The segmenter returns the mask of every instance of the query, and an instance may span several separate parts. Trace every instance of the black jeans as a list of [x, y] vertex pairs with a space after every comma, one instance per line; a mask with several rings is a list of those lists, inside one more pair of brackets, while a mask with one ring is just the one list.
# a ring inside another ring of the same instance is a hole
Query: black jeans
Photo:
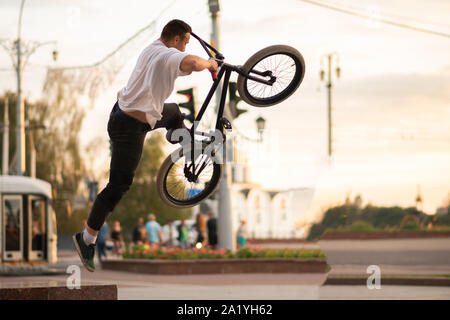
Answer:
[[108, 125], [108, 133], [111, 140], [112, 151], [111, 156], [109, 181], [106, 187], [98, 194], [89, 214], [87, 225], [94, 230], [100, 230], [107, 217], [130, 187], [133, 181], [136, 169], [139, 163], [142, 153], [144, 142], [147, 132], [160, 128], [173, 129], [180, 128], [182, 124], [182, 114], [177, 104], [173, 103], [165, 104], [162, 114], [162, 119], [156, 122], [155, 126], [152, 130], [148, 123], [144, 123], [128, 115], [122, 111], [116, 102], [110, 114]]

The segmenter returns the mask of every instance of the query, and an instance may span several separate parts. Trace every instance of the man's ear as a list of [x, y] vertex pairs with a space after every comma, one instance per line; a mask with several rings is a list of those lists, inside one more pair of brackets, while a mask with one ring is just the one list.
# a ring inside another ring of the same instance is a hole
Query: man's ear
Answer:
[[179, 35], [176, 35], [174, 38], [174, 42], [175, 44], [179, 43], [179, 42], [181, 39]]

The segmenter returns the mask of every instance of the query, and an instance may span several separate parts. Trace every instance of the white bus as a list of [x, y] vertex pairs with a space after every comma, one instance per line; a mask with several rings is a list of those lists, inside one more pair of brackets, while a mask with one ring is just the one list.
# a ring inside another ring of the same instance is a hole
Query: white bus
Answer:
[[47, 182], [42, 180], [24, 176], [2, 175], [0, 178], [0, 195], [1, 199], [0, 214], [0, 263], [20, 262], [25, 263], [47, 263], [52, 264], [57, 262], [57, 244], [56, 217], [51, 205], [51, 185]]

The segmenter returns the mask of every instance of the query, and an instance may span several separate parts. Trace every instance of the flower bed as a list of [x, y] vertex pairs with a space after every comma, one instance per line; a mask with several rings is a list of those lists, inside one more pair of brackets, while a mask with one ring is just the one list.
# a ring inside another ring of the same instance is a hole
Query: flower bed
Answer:
[[296, 259], [315, 258], [325, 259], [325, 255], [322, 250], [318, 249], [271, 249], [255, 247], [242, 248], [233, 253], [232, 251], [225, 249], [214, 250], [207, 248], [195, 249], [197, 248], [187, 249], [156, 247], [153, 248], [147, 245], [142, 245], [138, 246], [133, 246], [130, 252], [126, 252], [122, 255], [124, 259], [158, 259], [181, 260], [215, 259], [235, 259], [258, 258], [292, 258]]
[[326, 273], [329, 269], [324, 252], [320, 250], [301, 249], [297, 250], [289, 249], [264, 249], [252, 247], [240, 249], [234, 253], [229, 250], [212, 250], [207, 248], [182, 250], [177, 248], [170, 249], [158, 247], [154, 248], [145, 245], [141, 246], [134, 246], [130, 251], [123, 254], [123, 260], [103, 260], [102, 269], [164, 275], [197, 274], [218, 274], [241, 273]]

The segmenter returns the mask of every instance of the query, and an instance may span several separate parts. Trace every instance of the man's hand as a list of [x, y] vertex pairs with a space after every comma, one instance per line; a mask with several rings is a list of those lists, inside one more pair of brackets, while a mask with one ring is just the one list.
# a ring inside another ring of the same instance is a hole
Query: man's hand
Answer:
[[217, 71], [218, 67], [218, 65], [216, 61], [211, 59], [210, 60], [206, 60], [200, 57], [193, 55], [188, 55], [181, 61], [180, 66], [180, 70], [184, 72], [191, 72], [193, 71], [198, 72], [207, 69], [211, 71]]
[[208, 60], [210, 64], [210, 67], [207, 69], [212, 72], [216, 72], [218, 69], [218, 65], [217, 61], [214, 60], [214, 58], [211, 58]]

